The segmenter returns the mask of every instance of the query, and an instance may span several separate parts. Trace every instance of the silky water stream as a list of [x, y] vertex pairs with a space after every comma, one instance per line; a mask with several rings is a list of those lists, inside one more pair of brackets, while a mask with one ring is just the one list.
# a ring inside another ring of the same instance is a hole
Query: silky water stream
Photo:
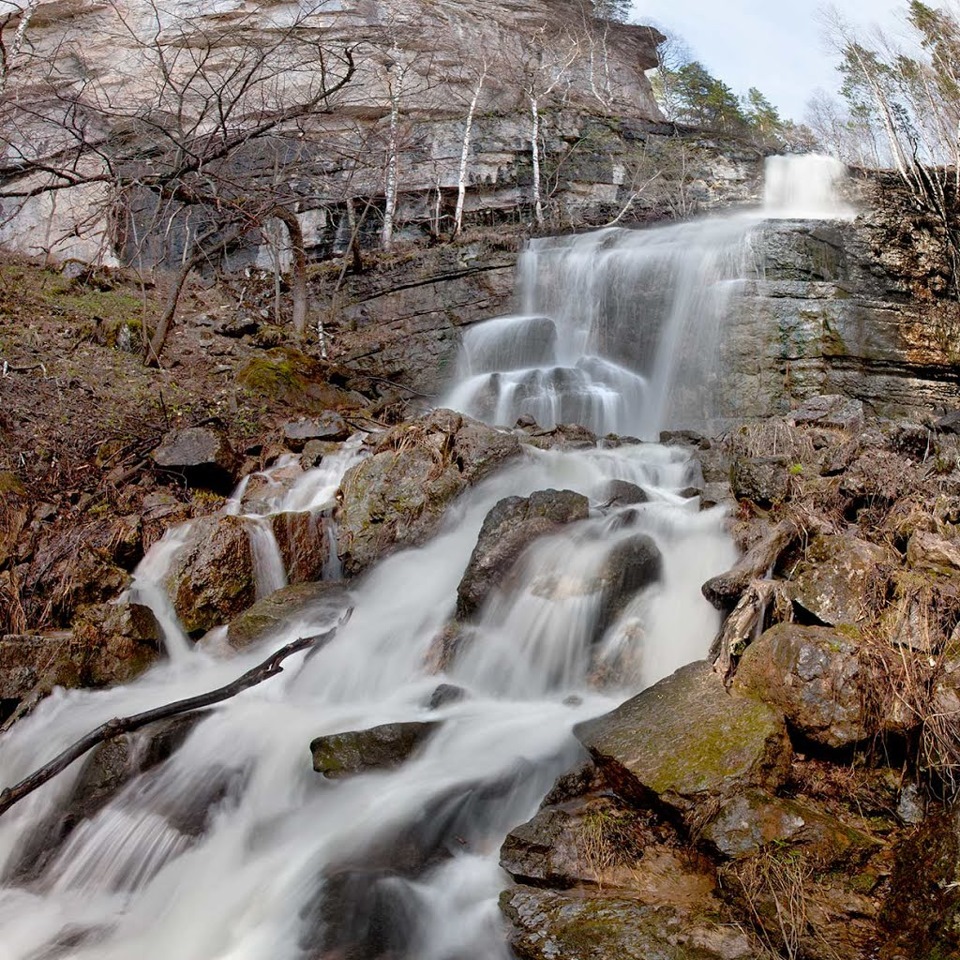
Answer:
[[[283, 674], [214, 708], [196, 722], [170, 757], [137, 777], [43, 857], [36, 853], [85, 766], [81, 761], [0, 817], [0, 958], [6, 960], [503, 960], [508, 957], [496, 902], [507, 880], [498, 866], [498, 849], [509, 829], [530, 817], [553, 782], [579, 755], [570, 729], [706, 652], [718, 625], [717, 613], [701, 598], [700, 585], [736, 559], [719, 510], [700, 511], [698, 499], [679, 493], [698, 481], [698, 466], [679, 448], [635, 443], [566, 452], [528, 449], [520, 461], [483, 482], [454, 504], [439, 535], [424, 547], [394, 554], [349, 587], [348, 598], [290, 620], [262, 646], [230, 657], [217, 656], [215, 643], [191, 644], [159, 584], [189, 530], [171, 530], [143, 561], [132, 588], [163, 624], [169, 656], [130, 685], [99, 691], [57, 691], [0, 739], [0, 784], [12, 784], [102, 721], [199, 693], [227, 683], [285, 642], [332, 627], [348, 603], [354, 613], [327, 647], [289, 660]], [[468, 333], [461, 361], [462, 381], [446, 403], [500, 424], [530, 413], [544, 426], [577, 420], [597, 431], [650, 436], [667, 418], [673, 389], [690, 370], [680, 360], [694, 330], [698, 361], [709, 354], [731, 285], [744, 270], [758, 213], [640, 232], [613, 231], [533, 244], [521, 267], [524, 316], [494, 320]], [[527, 550], [515, 575], [483, 607], [469, 644], [444, 675], [427, 669], [432, 642], [454, 615], [457, 588], [486, 513], [501, 497], [570, 488], [591, 497], [591, 516]], [[422, 718], [443, 722], [417, 753], [400, 767], [329, 782], [312, 770], [309, 743], [318, 735]], [[263, 518], [278, 510], [330, 510], [341, 475], [361, 453], [357, 439], [342, 454], [251, 512], [264, 592], [286, 578]], [[617, 545], [639, 533], [649, 534], [663, 554], [660, 578], [632, 599], [613, 622], [604, 624], [598, 596], [582, 589]], [[639, 484], [649, 500], [638, 506], [599, 510], [611, 478]], [[431, 711], [426, 704], [441, 681], [464, 687], [468, 696]], [[249, 512], [241, 489], [226, 508], [233, 515]], [[600, 689], [591, 679], [600, 673], [616, 679]]]

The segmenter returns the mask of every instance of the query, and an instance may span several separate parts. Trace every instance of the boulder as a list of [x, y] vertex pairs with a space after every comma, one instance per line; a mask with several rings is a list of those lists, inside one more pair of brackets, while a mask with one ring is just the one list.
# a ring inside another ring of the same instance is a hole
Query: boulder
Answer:
[[589, 503], [586, 497], [569, 490], [546, 490], [533, 493], [530, 497], [508, 497], [498, 502], [485, 517], [476, 545], [458, 588], [457, 615], [466, 620], [478, 610], [489, 595], [505, 578], [522, 552], [537, 538], [556, 532], [565, 524], [586, 519], [589, 514]]
[[701, 837], [722, 856], [734, 859], [751, 856], [772, 845], [781, 852], [790, 847], [802, 847], [805, 855], [814, 857], [825, 869], [842, 864], [847, 866], [859, 864], [878, 847], [878, 843], [865, 833], [845, 825], [831, 815], [794, 800], [775, 797], [765, 791], [748, 790], [724, 802], [716, 814], [703, 828]]
[[427, 701], [425, 705], [429, 710], [436, 710], [453, 703], [459, 702], [468, 697], [468, 691], [462, 687], [450, 684], [442, 683], [437, 686]]
[[734, 458], [730, 471], [730, 482], [734, 494], [738, 500], [747, 500], [759, 505], [767, 507], [786, 499], [789, 491], [789, 460], [784, 457], [757, 457], [739, 456]]
[[748, 646], [739, 664], [733, 687], [743, 693], [759, 696], [782, 712], [791, 728], [811, 740], [826, 747], [843, 748], [857, 743], [868, 737], [864, 707], [866, 676], [860, 662], [858, 643], [828, 628], [803, 626], [796, 624], [777, 624]]
[[782, 716], [770, 706], [752, 698], [729, 693], [709, 663], [700, 660], [681, 669], [603, 717], [578, 725], [574, 732], [621, 795], [643, 802], [654, 800], [686, 818], [751, 786], [774, 790], [785, 780], [793, 754]]
[[586, 427], [579, 424], [559, 424], [551, 430], [540, 430], [522, 438], [524, 443], [541, 449], [571, 450], [596, 448], [598, 441], [597, 436]]
[[122, 597], [113, 602], [82, 607], [73, 623], [73, 643], [83, 651], [81, 680], [84, 686], [100, 686], [129, 682], [151, 665], [161, 652], [162, 632], [151, 609]]
[[435, 534], [450, 503], [467, 488], [481, 480], [520, 452], [520, 441], [513, 433], [497, 430], [454, 412], [442, 409], [388, 431], [374, 447], [373, 455], [348, 470], [342, 481], [337, 512], [339, 550], [345, 574], [354, 575], [397, 547], [419, 545]]
[[293, 584], [319, 580], [323, 577], [328, 558], [328, 546], [324, 526], [328, 521], [319, 513], [306, 511], [275, 513], [270, 520], [271, 525], [289, 582]]
[[849, 535], [815, 537], [807, 548], [803, 560], [796, 569], [787, 590], [788, 597], [824, 625], [855, 625], [874, 617], [885, 580], [886, 571], [897, 564], [898, 559], [889, 549]]
[[228, 492], [234, 485], [239, 461], [225, 433], [215, 427], [192, 427], [168, 432], [151, 455], [155, 463], [162, 468], [184, 474], [191, 485], [209, 488], [221, 492]]
[[504, 892], [500, 899], [501, 909], [511, 923], [510, 946], [520, 960], [689, 960], [751, 960], [759, 955], [758, 946], [740, 929], [721, 922], [716, 912], [719, 904], [704, 897], [699, 903], [691, 897], [686, 903], [646, 903], [629, 894], [612, 891], [586, 896], [578, 891], [561, 892], [520, 885]]
[[529, 821], [511, 830], [500, 849], [500, 865], [518, 882], [564, 889], [584, 883], [622, 885], [631, 881], [635, 867], [655, 840], [655, 832], [642, 814], [614, 796], [598, 796], [545, 806]]
[[326, 735], [317, 738], [310, 743], [314, 769], [329, 779], [335, 779], [354, 774], [395, 767], [407, 760], [428, 738], [441, 725], [436, 721], [392, 723], [363, 730]]
[[609, 506], [623, 506], [640, 504], [648, 502], [649, 497], [643, 489], [637, 485], [628, 481], [614, 479], [607, 483], [600, 498], [602, 502]]
[[592, 584], [595, 590], [603, 591], [594, 634], [596, 640], [600, 640], [629, 602], [640, 590], [659, 580], [662, 572], [662, 556], [654, 540], [645, 534], [639, 533], [630, 535], [616, 543], [610, 551]]
[[954, 809], [930, 817], [899, 845], [888, 897], [880, 917], [899, 950], [884, 955], [907, 960], [929, 960], [960, 957], [960, 812]]
[[339, 443], [313, 439], [308, 441], [303, 447], [300, 457], [300, 466], [305, 470], [313, 469], [320, 465], [324, 458], [338, 452], [341, 448]]
[[306, 615], [320, 619], [328, 615], [333, 619], [348, 606], [348, 595], [342, 584], [334, 582], [311, 582], [286, 586], [255, 603], [230, 623], [227, 632], [227, 644], [235, 650], [241, 650], [260, 643], [285, 623]]
[[313, 418], [302, 418], [296, 421], [290, 421], [283, 425], [283, 434], [287, 447], [296, 452], [301, 452], [309, 441], [341, 442], [349, 438], [353, 431], [349, 424], [337, 413], [330, 411]]
[[214, 516], [195, 521], [191, 527], [189, 539], [175, 557], [164, 583], [181, 623], [188, 634], [196, 635], [233, 619], [255, 602], [256, 591], [251, 548], [243, 519], [235, 516]]
[[960, 572], [960, 542], [946, 539], [934, 533], [917, 530], [911, 536], [907, 546], [907, 560], [912, 566], [950, 575]]

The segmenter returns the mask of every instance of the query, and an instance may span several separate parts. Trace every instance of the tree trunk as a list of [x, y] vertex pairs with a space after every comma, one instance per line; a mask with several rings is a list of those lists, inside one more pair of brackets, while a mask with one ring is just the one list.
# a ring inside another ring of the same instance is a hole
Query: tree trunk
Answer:
[[536, 223], [541, 228], [544, 224], [544, 218], [541, 194], [541, 179], [539, 146], [540, 128], [540, 118], [538, 101], [536, 97], [530, 96], [530, 104], [532, 120], [531, 141], [532, 176], [532, 196]]
[[298, 218], [291, 210], [278, 205], [271, 211], [270, 215], [280, 220], [286, 226], [292, 253], [292, 274], [291, 283], [293, 302], [292, 324], [297, 337], [303, 337], [306, 331], [309, 307], [307, 277], [307, 262], [303, 232]]
[[472, 137], [472, 133], [475, 115], [479, 100], [486, 78], [486, 71], [484, 71], [479, 80], [470, 103], [465, 125], [460, 162], [458, 172], [458, 195], [455, 213], [455, 220], [454, 235], [459, 236], [462, 230], [462, 225], [466, 191], [466, 184], [469, 160], [469, 153]]

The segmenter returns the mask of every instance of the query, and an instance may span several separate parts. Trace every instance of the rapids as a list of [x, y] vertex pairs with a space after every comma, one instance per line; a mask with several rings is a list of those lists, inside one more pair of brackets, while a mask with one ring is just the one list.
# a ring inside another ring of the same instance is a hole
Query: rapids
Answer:
[[[496, 901], [507, 880], [498, 865], [498, 850], [508, 830], [531, 816], [556, 777], [581, 755], [570, 729], [708, 651], [719, 617], [700, 595], [700, 583], [729, 567], [736, 557], [720, 512], [678, 492], [697, 482], [699, 466], [680, 449], [648, 443], [565, 452], [528, 449], [521, 461], [480, 484], [454, 504], [439, 535], [424, 547], [394, 554], [348, 588], [353, 615], [327, 647], [289, 660], [283, 674], [205, 713], [169, 758], [132, 781], [52, 850], [43, 844], [84, 770], [81, 761], [0, 817], [0, 960], [334, 960], [505, 960], [508, 956]], [[495, 319], [467, 334], [461, 359], [462, 382], [446, 403], [502, 423], [529, 412], [543, 425], [575, 419], [597, 430], [652, 436], [665, 421], [691, 335], [704, 356], [720, 330], [726, 293], [743, 268], [748, 230], [761, 214], [737, 216], [647, 231], [616, 231], [533, 243], [520, 268], [524, 316]], [[213, 643], [190, 644], [160, 584], [190, 530], [175, 527], [144, 558], [131, 588], [163, 624], [168, 656], [135, 682], [105, 690], [58, 690], [0, 739], [0, 780], [11, 785], [105, 719], [139, 711], [221, 686], [266, 656], [264, 647], [223, 658]], [[434, 639], [453, 616], [458, 585], [487, 512], [500, 498], [551, 488], [578, 490], [598, 507], [612, 478], [641, 484], [650, 499], [629, 517], [597, 510], [562, 536], [540, 540], [523, 557], [519, 573], [484, 606], [472, 641], [445, 674], [430, 673], [425, 664]], [[318, 735], [422, 718], [443, 724], [411, 760], [397, 768], [330, 782], [313, 772], [308, 744]], [[362, 454], [358, 437], [291, 488], [249, 503], [241, 487], [224, 510], [250, 518], [263, 593], [286, 581], [265, 517], [286, 509], [330, 511], [343, 472]], [[563, 584], [589, 579], [626, 532], [651, 535], [664, 555], [661, 580], [640, 593], [600, 636], [596, 600]], [[268, 642], [275, 646], [333, 625], [343, 611], [329, 608], [288, 621]], [[464, 687], [469, 696], [431, 711], [425, 704], [441, 681]], [[589, 677], [605, 667], [617, 682], [599, 689]], [[326, 577], [340, 576], [333, 541]]]

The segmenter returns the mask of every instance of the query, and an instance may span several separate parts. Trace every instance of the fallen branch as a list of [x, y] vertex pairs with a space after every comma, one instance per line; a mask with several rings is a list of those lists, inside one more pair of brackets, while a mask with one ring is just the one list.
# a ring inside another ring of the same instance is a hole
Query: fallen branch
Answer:
[[731, 570], [710, 579], [701, 588], [702, 595], [717, 609], [726, 610], [734, 608], [752, 581], [766, 577], [768, 571], [775, 566], [780, 557], [800, 536], [800, 529], [793, 520], [783, 520], [770, 530], [768, 534], [750, 548]]
[[751, 641], [765, 629], [768, 612], [772, 605], [775, 619], [781, 622], [792, 619], [792, 607], [785, 593], [782, 582], [770, 580], [754, 580], [748, 586], [735, 608], [726, 619], [722, 629], [710, 650], [710, 656], [714, 663], [714, 670], [727, 684], [733, 673], [735, 664]]
[[348, 620], [353, 609], [348, 609], [335, 627], [321, 634], [297, 639], [274, 652], [268, 658], [228, 684], [209, 692], [181, 700], [126, 717], [110, 719], [85, 735], [42, 767], [15, 785], [0, 792], [0, 815], [55, 776], [96, 746], [122, 734], [134, 731], [159, 720], [167, 719], [210, 706], [231, 698], [245, 690], [281, 673], [283, 661], [295, 653], [309, 648], [318, 649], [332, 640], [340, 626]]

